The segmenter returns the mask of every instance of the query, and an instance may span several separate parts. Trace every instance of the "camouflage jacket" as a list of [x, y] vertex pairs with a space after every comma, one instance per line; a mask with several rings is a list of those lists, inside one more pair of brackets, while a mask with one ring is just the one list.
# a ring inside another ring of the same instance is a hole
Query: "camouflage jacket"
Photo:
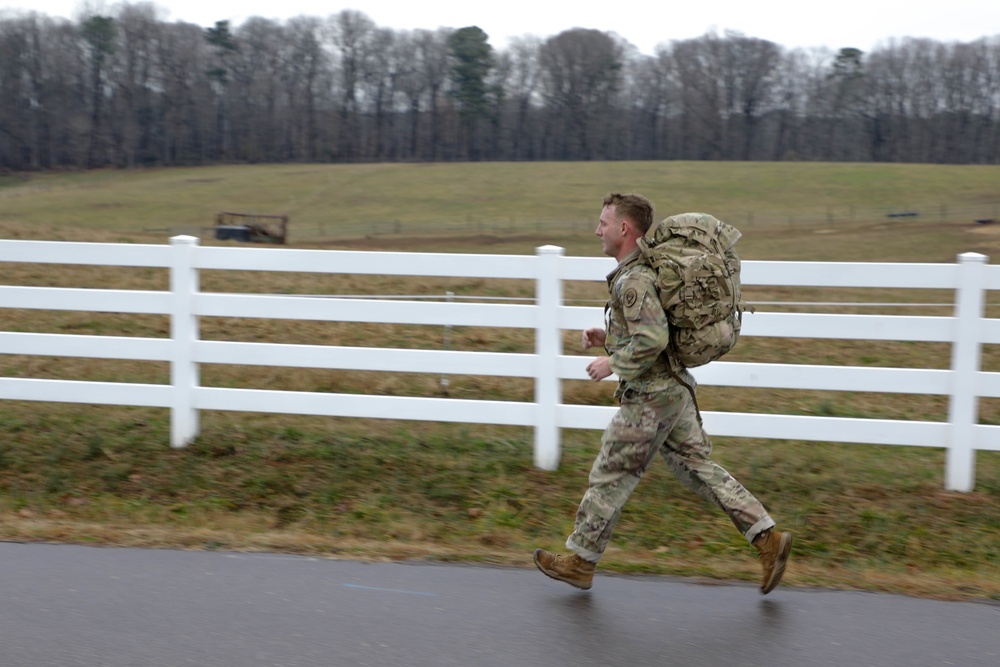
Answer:
[[657, 292], [655, 270], [640, 261], [640, 255], [637, 249], [627, 255], [607, 277], [609, 289], [609, 300], [606, 307], [605, 324], [607, 336], [605, 345], [611, 369], [620, 379], [616, 397], [628, 389], [646, 393], [662, 390], [674, 383], [669, 367], [670, 361], [666, 351], [669, 343], [669, 324]]

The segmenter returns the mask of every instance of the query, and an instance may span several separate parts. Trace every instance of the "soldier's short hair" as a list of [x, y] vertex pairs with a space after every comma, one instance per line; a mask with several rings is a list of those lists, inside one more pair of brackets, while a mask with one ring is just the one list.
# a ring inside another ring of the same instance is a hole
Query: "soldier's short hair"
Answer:
[[653, 223], [653, 204], [643, 195], [636, 193], [623, 194], [619, 193], [611, 193], [604, 198], [603, 207], [613, 207], [619, 219], [626, 218], [635, 224], [641, 233], [645, 234]]

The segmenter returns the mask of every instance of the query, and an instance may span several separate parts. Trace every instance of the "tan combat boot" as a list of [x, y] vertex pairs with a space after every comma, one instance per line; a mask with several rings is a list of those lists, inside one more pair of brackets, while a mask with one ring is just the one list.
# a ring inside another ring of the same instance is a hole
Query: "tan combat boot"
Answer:
[[575, 587], [586, 590], [591, 588], [596, 564], [585, 560], [575, 554], [563, 555], [556, 555], [538, 548], [534, 553], [534, 562], [540, 571], [552, 578], [569, 584]]
[[781, 581], [790, 553], [793, 535], [789, 532], [777, 532], [772, 529], [768, 529], [757, 536], [753, 541], [753, 545], [759, 553], [763, 568], [763, 577], [760, 588], [762, 594], [766, 594], [772, 591]]

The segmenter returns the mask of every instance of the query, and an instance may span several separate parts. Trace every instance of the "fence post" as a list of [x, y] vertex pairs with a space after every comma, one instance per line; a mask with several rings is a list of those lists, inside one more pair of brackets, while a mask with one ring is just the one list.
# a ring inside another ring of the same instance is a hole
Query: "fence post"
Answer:
[[975, 426], [978, 422], [977, 374], [980, 370], [981, 352], [981, 321], [984, 314], [984, 268], [988, 257], [977, 253], [964, 253], [957, 256], [959, 267], [959, 285], [956, 293], [955, 312], [955, 335], [953, 339], [951, 366], [953, 380], [948, 415], [950, 434], [946, 456], [946, 489], [967, 492], [973, 490], [975, 483]]
[[171, 447], [183, 448], [197, 436], [199, 431], [199, 415], [193, 404], [193, 391], [199, 384], [199, 369], [193, 358], [193, 350], [199, 334], [197, 317], [193, 312], [193, 298], [199, 290], [199, 277], [193, 261], [194, 252], [199, 240], [191, 236], [175, 236], [170, 239], [173, 251], [170, 281], [172, 304], [170, 328], [173, 345], [173, 358], [171, 364], [171, 385], [173, 389], [173, 401], [171, 409]]
[[562, 353], [562, 334], [559, 324], [559, 309], [563, 303], [562, 285], [560, 274], [560, 260], [564, 253], [563, 247], [543, 246], [535, 249], [538, 260], [538, 270], [536, 280], [536, 305], [538, 309], [535, 340], [536, 366], [535, 389], [536, 416], [535, 420], [534, 463], [536, 467], [547, 470], [557, 470], [560, 457], [560, 437], [557, 416], [557, 412], [561, 403], [561, 381], [558, 370], [559, 357]]

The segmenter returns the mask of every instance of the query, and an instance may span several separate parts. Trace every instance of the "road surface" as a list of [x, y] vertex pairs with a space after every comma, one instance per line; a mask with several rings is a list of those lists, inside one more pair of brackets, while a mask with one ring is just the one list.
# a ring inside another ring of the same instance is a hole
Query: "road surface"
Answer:
[[0, 667], [151, 667], [193, 665], [201, 667], [337, 667], [646, 666], [916, 666], [949, 665], [996, 667], [1000, 664], [1000, 604], [932, 601], [893, 595], [781, 587], [764, 598], [753, 585], [707, 585], [673, 578], [598, 576], [590, 592], [579, 591], [530, 569], [400, 563], [365, 563], [283, 555], [109, 548], [0, 542]]

